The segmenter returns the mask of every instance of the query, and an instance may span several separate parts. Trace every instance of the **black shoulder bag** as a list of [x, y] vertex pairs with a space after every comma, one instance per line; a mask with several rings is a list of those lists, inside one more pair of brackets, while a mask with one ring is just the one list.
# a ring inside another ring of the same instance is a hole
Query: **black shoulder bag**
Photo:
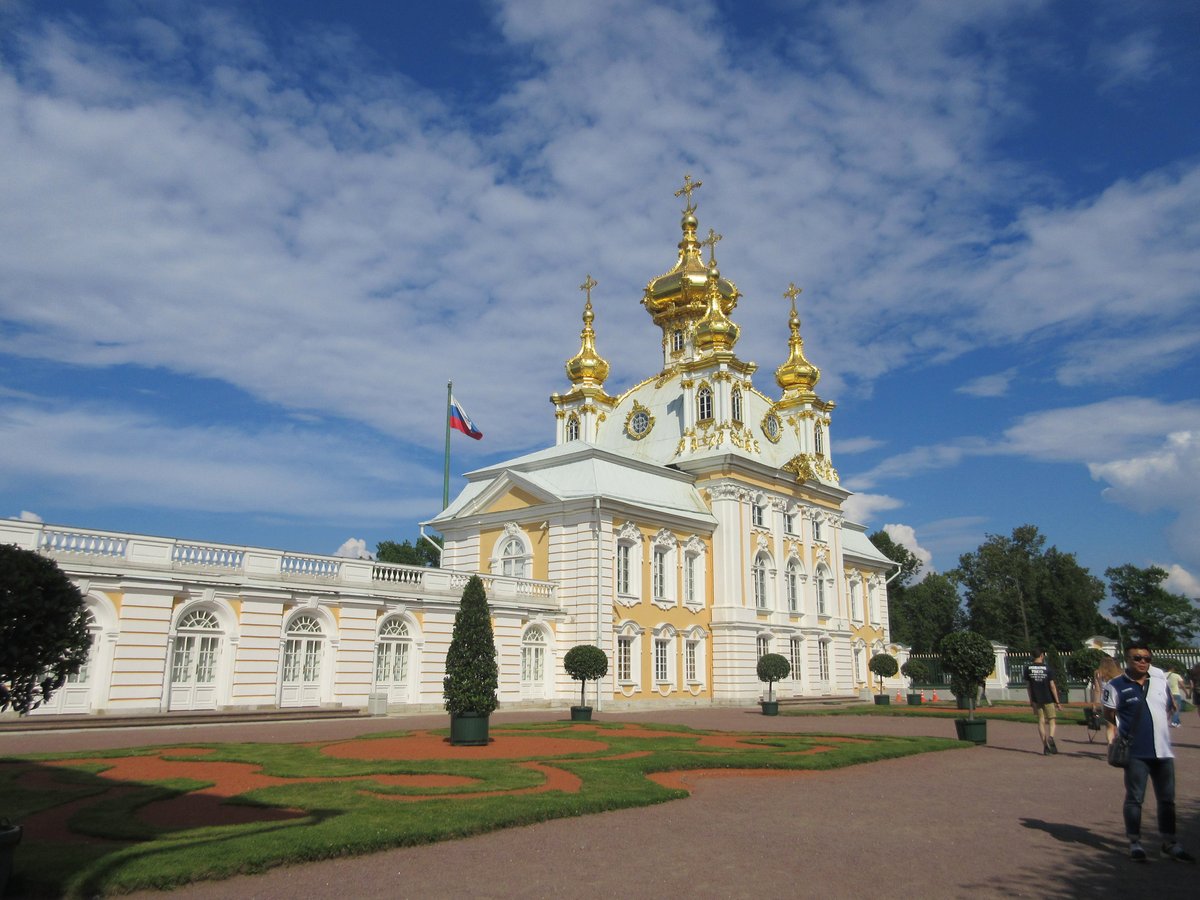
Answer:
[[1149, 683], [1148, 682], [1127, 734], [1121, 734], [1119, 729], [1112, 742], [1108, 745], [1107, 758], [1109, 765], [1121, 768], [1127, 768], [1130, 763], [1133, 739], [1141, 717], [1142, 711], [1148, 700]]

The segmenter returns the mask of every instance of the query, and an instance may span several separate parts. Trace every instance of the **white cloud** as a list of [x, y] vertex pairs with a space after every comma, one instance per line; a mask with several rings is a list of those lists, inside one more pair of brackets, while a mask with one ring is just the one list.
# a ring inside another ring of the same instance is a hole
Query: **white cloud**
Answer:
[[16, 518], [21, 521], [37, 523], [42, 523], [43, 521], [42, 517], [35, 513], [27, 510], [22, 510]]
[[1168, 577], [1164, 582], [1164, 587], [1172, 592], [1181, 594], [1200, 602], [1200, 579], [1178, 564], [1161, 565], [1168, 573]]
[[899, 500], [890, 496], [867, 493], [856, 493], [846, 500], [843, 506], [843, 512], [848, 519], [861, 524], [868, 525], [882, 512], [900, 507], [904, 504]]
[[1103, 41], [1098, 40], [1094, 43], [1089, 54], [1089, 65], [1101, 79], [1100, 88], [1104, 92], [1127, 84], [1147, 82], [1163, 65], [1155, 34], [1147, 30], [1141, 30], [1123, 35], [1119, 40]]
[[1200, 331], [1192, 327], [1165, 331], [1152, 329], [1143, 334], [1126, 333], [1118, 337], [1101, 337], [1075, 342], [1065, 355], [1066, 359], [1058, 369], [1057, 376], [1060, 383], [1069, 386], [1087, 385], [1098, 382], [1127, 382], [1133, 378], [1170, 370], [1194, 354], [1200, 346]]
[[1005, 395], [1008, 391], [1011, 382], [1017, 371], [1016, 368], [1011, 368], [1003, 372], [980, 376], [956, 388], [957, 392], [979, 397], [997, 397]]
[[357, 538], [349, 538], [342, 543], [333, 555], [339, 557], [354, 559], [374, 559], [374, 554], [368, 550], [365, 540]]
[[837, 450], [840, 455], [851, 455], [868, 451], [883, 446], [884, 442], [878, 439], [866, 437], [844, 439], [840, 437], [837, 442]]
[[883, 530], [891, 537], [894, 542], [906, 548], [926, 567], [930, 567], [933, 559], [932, 553], [923, 547], [918, 540], [915, 529], [911, 526], [897, 523], [888, 523], [883, 526]]

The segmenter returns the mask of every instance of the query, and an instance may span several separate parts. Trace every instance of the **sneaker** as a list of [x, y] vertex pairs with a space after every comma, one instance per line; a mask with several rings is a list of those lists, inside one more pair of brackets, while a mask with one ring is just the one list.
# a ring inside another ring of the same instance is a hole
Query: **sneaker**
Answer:
[[1047, 749], [1050, 754], [1057, 754], [1057, 749], [1054, 738], [1050, 737], [1047, 742]]
[[1132, 860], [1141, 862], [1147, 860], [1147, 854], [1140, 841], [1132, 841], [1130, 844], [1130, 856]]
[[1176, 842], [1172, 844], [1164, 843], [1162, 847], [1162, 851], [1164, 856], [1180, 862], [1195, 862], [1195, 857], [1186, 851], [1180, 843]]

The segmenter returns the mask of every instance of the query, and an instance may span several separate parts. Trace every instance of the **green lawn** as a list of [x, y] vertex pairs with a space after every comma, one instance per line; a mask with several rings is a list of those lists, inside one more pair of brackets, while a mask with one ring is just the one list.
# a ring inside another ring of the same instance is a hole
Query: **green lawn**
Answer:
[[[925, 704], [910, 706], [905, 704], [887, 705], [860, 704], [842, 707], [822, 708], [781, 708], [780, 714], [790, 716], [872, 716], [954, 718], [967, 717], [967, 711], [945, 706], [933, 706]], [[1037, 717], [1026, 702], [1009, 701], [996, 701], [992, 707], [977, 707], [974, 711], [974, 718], [1037, 724]], [[1085, 725], [1084, 710], [1080, 707], [1065, 707], [1056, 717], [1060, 725]]]
[[[12, 757], [0, 760], [0, 812], [13, 821], [30, 821], [39, 812], [74, 802], [67, 821], [71, 840], [38, 840], [28, 836], [18, 849], [9, 894], [16, 896], [89, 896], [175, 886], [293, 863], [451, 839], [521, 824], [661, 802], [686, 796], [686, 792], [661, 786], [647, 777], [653, 773], [701, 768], [820, 770], [969, 745], [939, 738], [859, 736], [843, 743], [830, 735], [741, 734], [737, 746], [703, 746], [706, 736], [730, 735], [672, 726], [573, 725], [567, 721], [492, 728], [493, 748], [501, 748], [506, 738], [541, 737], [589, 741], [596, 747], [555, 756], [553, 751], [517, 759], [358, 759], [327, 756], [320, 746], [258, 743], [185, 745], [206, 751], [199, 754], [155, 747], [116, 751]], [[147, 814], [159, 804], [176, 803], [174, 808], [213, 809], [217, 800], [198, 792], [215, 783], [172, 773], [162, 763], [244, 763], [263, 775], [287, 779], [314, 778], [318, 781], [272, 785], [225, 798], [220, 803], [256, 807], [275, 814], [275, 820], [174, 828]], [[435, 788], [382, 783], [374, 776], [452, 775], [474, 779], [469, 785]], [[128, 757], [145, 757], [159, 768], [152, 777], [129, 775], [117, 782], [103, 774]], [[536, 790], [546, 783], [546, 774], [521, 764], [531, 762], [546, 764], [577, 779], [578, 791]], [[404, 731], [355, 740], [369, 754], [372, 741], [406, 736]], [[639, 737], [638, 730], [661, 733]]]

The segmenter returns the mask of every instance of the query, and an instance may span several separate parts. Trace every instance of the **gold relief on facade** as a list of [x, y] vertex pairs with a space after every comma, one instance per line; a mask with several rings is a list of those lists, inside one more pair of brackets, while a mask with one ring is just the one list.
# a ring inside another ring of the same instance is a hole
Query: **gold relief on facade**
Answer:
[[655, 418], [650, 413], [649, 409], [635, 400], [632, 407], [625, 420], [624, 429], [627, 435], [634, 440], [641, 440], [649, 434], [655, 424]]
[[773, 412], [768, 412], [761, 421], [760, 426], [764, 435], [771, 443], [776, 444], [781, 440], [783, 429], [779, 416]]
[[799, 482], [803, 483], [817, 476], [827, 481], [838, 484], [840, 480], [836, 470], [825, 457], [804, 453], [795, 456], [781, 467], [783, 471], [793, 473]]

